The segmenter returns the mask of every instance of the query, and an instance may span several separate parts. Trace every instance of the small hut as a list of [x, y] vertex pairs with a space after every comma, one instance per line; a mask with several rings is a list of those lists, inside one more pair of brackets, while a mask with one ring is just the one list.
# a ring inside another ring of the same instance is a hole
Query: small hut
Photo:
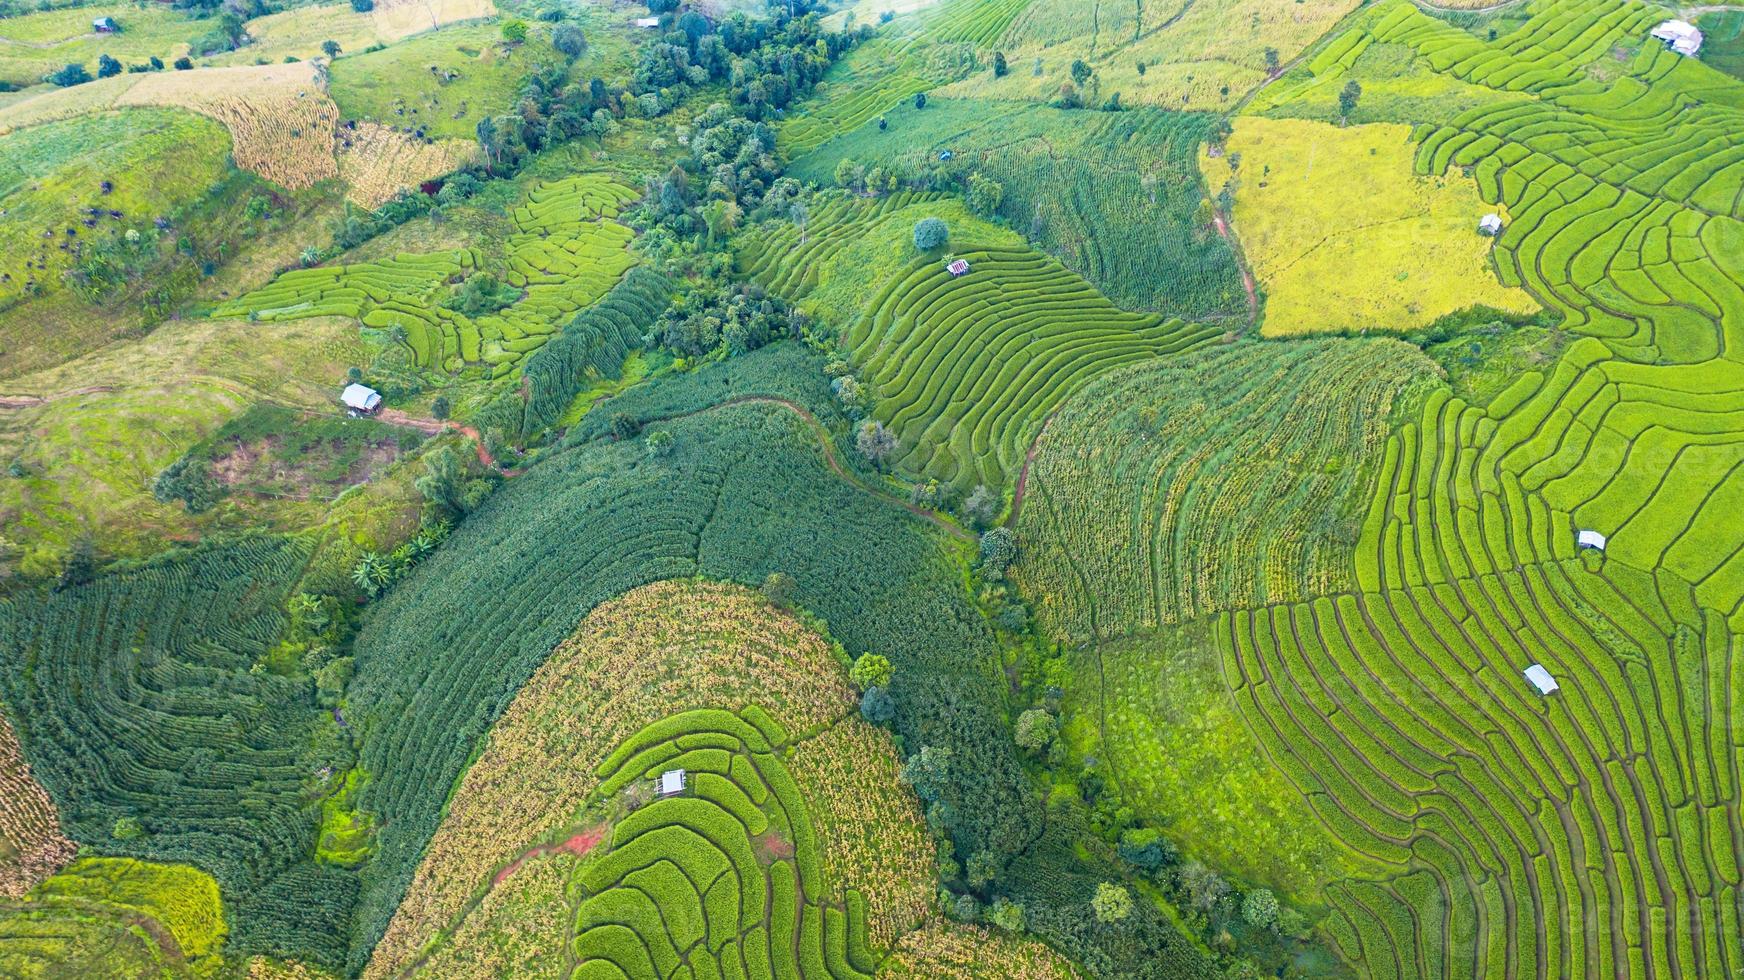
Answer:
[[676, 797], [684, 792], [687, 781], [685, 769], [675, 769], [663, 772], [658, 781], [657, 790], [657, 795], [662, 798]]
[[380, 408], [382, 399], [380, 394], [373, 389], [358, 383], [348, 384], [341, 394], [341, 401], [344, 406], [355, 413], [372, 414]]
[[938, 160], [941, 162], [948, 162], [954, 159], [954, 151], [947, 149], [941, 151], [938, 156]]
[[1587, 529], [1577, 530], [1576, 542], [1578, 548], [1604, 551], [1608, 540], [1605, 535], [1595, 530]]
[[1496, 237], [1500, 235], [1503, 229], [1503, 220], [1499, 214], [1491, 213], [1481, 218], [1478, 227], [1481, 234], [1491, 237]]
[[658, 17], [645, 17], [634, 20], [635, 27], [649, 29], [658, 28], [660, 21]]
[[946, 267], [948, 272], [954, 277], [959, 277], [966, 274], [970, 271], [970, 265], [966, 259], [958, 258], [948, 263]]
[[1559, 690], [1559, 686], [1553, 677], [1545, 667], [1536, 663], [1523, 670], [1523, 674], [1536, 688], [1541, 695], [1547, 696]]
[[1685, 21], [1673, 19], [1662, 22], [1651, 31], [1651, 36], [1664, 42], [1669, 49], [1683, 56], [1696, 56], [1703, 42], [1702, 32], [1693, 25]]
[[92, 28], [95, 33], [116, 33], [120, 31], [119, 24], [111, 17], [106, 16], [95, 18], [92, 22]]

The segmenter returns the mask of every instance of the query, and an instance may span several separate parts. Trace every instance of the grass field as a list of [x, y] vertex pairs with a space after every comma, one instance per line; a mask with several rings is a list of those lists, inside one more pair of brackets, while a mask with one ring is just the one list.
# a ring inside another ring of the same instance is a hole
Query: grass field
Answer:
[[211, 877], [189, 866], [100, 857], [81, 859], [39, 885], [22, 901], [0, 900], [0, 966], [9, 976], [30, 977], [67, 975], [153, 977], [214, 975], [226, 965], [218, 953], [227, 932], [219, 889]]
[[[1444, 315], [1478, 305], [1526, 315], [1539, 307], [1531, 295], [1498, 279], [1490, 258], [1492, 239], [1478, 233], [1478, 220], [1496, 208], [1480, 199], [1478, 183], [1456, 172], [1426, 177], [1413, 172], [1409, 127], [1381, 124], [1343, 128], [1314, 122], [1250, 117], [1239, 119], [1222, 155], [1201, 157], [1208, 185], [1234, 189], [1234, 228], [1267, 296], [1262, 334], [1273, 337], [1330, 331], [1406, 331], [1425, 326]], [[1340, 192], [1349, 187], [1365, 188], [1360, 199]]]
[[322, 502], [233, 498], [206, 515], [188, 515], [181, 504], [155, 501], [151, 486], [161, 470], [246, 408], [266, 400], [331, 412], [335, 390], [347, 367], [367, 360], [351, 325], [329, 319], [274, 326], [226, 322], [190, 322], [165, 326], [140, 343], [98, 352], [56, 369], [9, 379], [0, 391], [24, 403], [0, 409], [0, 459], [19, 464], [19, 475], [0, 479], [0, 509], [7, 566], [41, 573], [53, 570], [72, 543], [86, 535], [106, 554], [143, 557], [198, 530], [251, 521], [303, 526], [322, 521]]
[[[69, 63], [80, 63], [95, 77], [99, 55], [107, 54], [126, 64], [142, 64], [155, 55], [166, 65], [188, 52], [189, 42], [206, 33], [211, 26], [167, 6], [103, 3], [32, 13], [0, 21], [0, 80], [23, 87], [38, 84], [44, 76]], [[92, 30], [93, 19], [110, 16], [122, 27], [118, 33], [100, 34]]]
[[[30, 128], [0, 140], [0, 306], [28, 295], [62, 289], [61, 274], [102, 243], [121, 237], [128, 230], [155, 240], [154, 218], [172, 213], [206, 195], [225, 173], [229, 141], [223, 128], [209, 120], [183, 112], [141, 109], [63, 121]], [[0, 360], [12, 345], [0, 335]]]
[[1360, 5], [1356, 0], [1309, 0], [1288, 5], [1262, 0], [1172, 1], [1160, 4], [1109, 4], [1056, 0], [977, 5], [961, 1], [937, 7], [937, 17], [956, 17], [973, 25], [962, 28], [963, 39], [1003, 51], [1013, 70], [1000, 80], [985, 71], [941, 90], [940, 95], [1045, 101], [1054, 98], [1071, 79], [1070, 65], [1083, 59], [1096, 73], [1082, 95], [1094, 107], [1118, 91], [1124, 104], [1193, 110], [1227, 110], [1268, 78], [1264, 50], [1275, 49], [1286, 64]]
[[1736, 78], [1744, 79], [1744, 11], [1733, 10], [1707, 13], [1696, 19], [1696, 25], [1703, 33], [1704, 39], [1701, 57], [1703, 62]]
[[[341, 57], [331, 65], [328, 91], [345, 120], [367, 120], [402, 129], [413, 129], [430, 138], [474, 139], [478, 120], [501, 112], [512, 100], [529, 68], [543, 60], [558, 60], [545, 34], [536, 30], [524, 45], [506, 47], [496, 26], [454, 26], [411, 38], [378, 51]], [[431, 68], [459, 73], [453, 80], [446, 80]]]

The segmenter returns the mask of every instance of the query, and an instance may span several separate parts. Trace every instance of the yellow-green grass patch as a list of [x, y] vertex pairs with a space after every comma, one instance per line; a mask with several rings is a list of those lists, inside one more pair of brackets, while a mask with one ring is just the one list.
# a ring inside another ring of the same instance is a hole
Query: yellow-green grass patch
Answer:
[[1408, 126], [1389, 124], [1341, 127], [1311, 121], [1246, 117], [1237, 120], [1221, 156], [1200, 155], [1208, 186], [1233, 190], [1235, 231], [1267, 297], [1263, 335], [1281, 336], [1330, 331], [1406, 331], [1424, 326], [1447, 314], [1478, 305], [1523, 314], [1539, 309], [1528, 293], [1499, 282], [1490, 255], [1493, 240], [1478, 233], [1482, 216], [1500, 209], [1481, 200], [1476, 181], [1456, 171], [1437, 177], [1419, 177], [1411, 170], [1415, 153]]
[[[83, 64], [94, 77], [100, 56], [106, 54], [126, 64], [142, 64], [154, 55], [167, 64], [187, 53], [190, 41], [210, 30], [211, 22], [200, 22], [167, 5], [100, 4], [59, 9], [0, 19], [0, 80], [19, 85], [36, 84], [46, 75], [69, 63]], [[93, 31], [93, 20], [111, 16], [121, 29], [113, 34]]]

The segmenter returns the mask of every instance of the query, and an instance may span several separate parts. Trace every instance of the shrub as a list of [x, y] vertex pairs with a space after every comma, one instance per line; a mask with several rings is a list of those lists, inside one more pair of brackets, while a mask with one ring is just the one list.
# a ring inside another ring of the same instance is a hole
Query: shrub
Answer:
[[894, 717], [895, 713], [894, 703], [883, 687], [872, 687], [866, 689], [861, 698], [860, 711], [863, 718], [871, 724], [882, 725], [889, 723]]
[[1022, 906], [1001, 896], [993, 902], [985, 917], [988, 923], [1006, 932], [1021, 933], [1025, 927], [1025, 918]]
[[1242, 903], [1242, 916], [1247, 923], [1258, 928], [1274, 928], [1278, 925], [1281, 909], [1279, 901], [1269, 889], [1257, 888], [1247, 893]]
[[761, 590], [766, 599], [773, 605], [779, 608], [791, 608], [798, 585], [791, 576], [783, 572], [771, 572], [762, 583]]
[[563, 23], [553, 29], [552, 44], [560, 52], [573, 59], [581, 55], [587, 48], [587, 40], [583, 31], [575, 24]]
[[515, 18], [502, 23], [501, 34], [504, 40], [511, 44], [519, 44], [525, 42], [529, 33], [526, 23]]
[[48, 75], [45, 80], [60, 87], [68, 87], [91, 81], [91, 75], [82, 64], [70, 63]]
[[120, 61], [105, 53], [99, 56], [97, 77], [102, 78], [110, 77], [121, 73], [123, 68]]
[[1014, 533], [1006, 527], [996, 527], [983, 532], [979, 540], [979, 569], [984, 577], [991, 580], [998, 580], [1003, 578], [1007, 569], [1017, 556], [1017, 548]]
[[913, 238], [916, 248], [922, 251], [931, 251], [946, 244], [949, 237], [949, 229], [943, 220], [935, 217], [929, 217], [919, 220], [914, 227]]
[[[182, 56], [175, 59], [172, 66], [177, 70], [191, 70], [193, 66], [191, 59], [186, 56]], [[364, 1], [369, 3], [369, 0]]]

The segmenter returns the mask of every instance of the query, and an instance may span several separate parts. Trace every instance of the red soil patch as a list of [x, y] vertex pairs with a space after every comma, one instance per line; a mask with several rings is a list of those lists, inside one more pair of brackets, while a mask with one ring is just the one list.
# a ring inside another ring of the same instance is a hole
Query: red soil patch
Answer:
[[539, 845], [524, 851], [494, 875], [490, 887], [495, 888], [531, 859], [559, 852], [566, 852], [578, 857], [585, 855], [604, 838], [606, 829], [602, 826], [596, 826], [578, 832], [562, 842], [555, 844]]
[[792, 843], [773, 831], [756, 839], [757, 850], [760, 858], [766, 863], [781, 859], [791, 858], [795, 852]]

